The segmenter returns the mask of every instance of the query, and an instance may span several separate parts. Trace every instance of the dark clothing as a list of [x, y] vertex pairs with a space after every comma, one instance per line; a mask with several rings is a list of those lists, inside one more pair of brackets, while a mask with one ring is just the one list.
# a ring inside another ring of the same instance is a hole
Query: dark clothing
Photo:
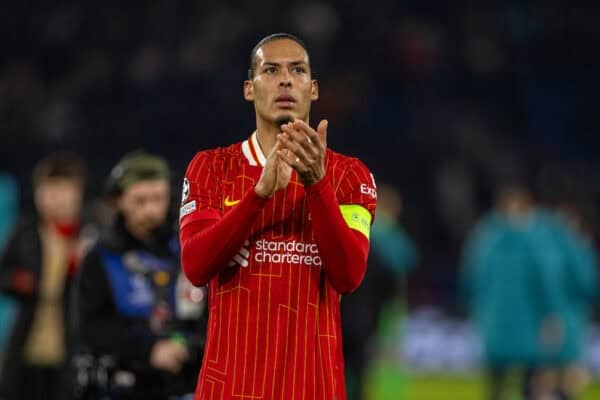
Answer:
[[[170, 395], [193, 391], [199, 368], [202, 325], [197, 321], [180, 321], [175, 316], [175, 282], [180, 271], [177, 240], [168, 230], [157, 231], [150, 243], [143, 243], [132, 236], [125, 228], [123, 221], [119, 220], [111, 231], [107, 233], [85, 258], [81, 267], [76, 296], [76, 303], [81, 341], [81, 348], [96, 356], [109, 355], [116, 359], [116, 369], [130, 371], [135, 375], [135, 387], [130, 389], [128, 394], [117, 398], [165, 399]], [[159, 340], [169, 338], [175, 334], [184, 338], [188, 346], [192, 346], [190, 353], [194, 360], [176, 377], [151, 367], [150, 356], [153, 345]]]
[[[52, 388], [56, 387], [55, 378], [63, 375], [63, 364], [54, 366], [39, 366], [29, 365], [24, 358], [23, 354], [25, 345], [32, 327], [39, 298], [39, 289], [42, 276], [42, 244], [39, 222], [30, 218], [19, 225], [10, 239], [0, 262], [0, 291], [14, 298], [18, 304], [18, 312], [9, 339], [6, 344], [0, 383], [0, 399], [5, 400], [35, 399], [39, 398], [50, 399], [56, 399], [61, 398], [52, 394], [58, 392], [49, 387], [38, 387], [47, 392], [41, 397], [36, 397], [32, 390], [32, 382], [53, 381]], [[29, 294], [19, 290], [15, 285], [15, 274], [31, 274], [33, 278], [33, 291]], [[70, 326], [68, 319], [68, 300], [72, 285], [68, 275], [65, 281], [63, 300], [64, 327]], [[70, 340], [66, 337], [66, 346], [68, 356]], [[65, 335], [69, 335], [69, 331], [65, 328]]]
[[19, 387], [19, 392], [14, 399], [69, 399], [65, 384], [66, 380], [66, 370], [63, 365], [59, 368], [39, 367], [22, 364], [16, 369], [12, 370], [12, 366], [6, 366], [13, 371], [6, 371], [14, 379], [15, 387]]
[[[345, 296], [341, 301], [344, 356], [349, 377], [348, 399], [361, 399], [364, 374], [369, 361], [368, 357], [369, 351], [369, 341], [377, 329], [381, 311], [385, 303], [391, 299], [398, 291], [398, 278], [386, 264], [384, 260], [377, 251], [370, 251], [368, 262], [368, 268], [361, 286], [354, 292]], [[355, 381], [353, 386], [351, 380]]]

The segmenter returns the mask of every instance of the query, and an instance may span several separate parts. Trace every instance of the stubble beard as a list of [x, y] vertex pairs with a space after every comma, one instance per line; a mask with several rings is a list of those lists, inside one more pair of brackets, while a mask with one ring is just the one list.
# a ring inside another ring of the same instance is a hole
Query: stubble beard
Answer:
[[276, 118], [275, 122], [279, 128], [282, 125], [289, 123], [294, 121], [294, 118], [290, 115], [283, 115]]

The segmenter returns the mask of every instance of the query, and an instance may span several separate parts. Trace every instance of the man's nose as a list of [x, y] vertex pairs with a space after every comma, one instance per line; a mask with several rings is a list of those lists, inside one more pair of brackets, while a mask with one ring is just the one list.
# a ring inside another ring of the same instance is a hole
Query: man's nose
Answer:
[[282, 87], [287, 87], [291, 86], [292, 82], [291, 81], [291, 76], [288, 70], [286, 69], [282, 69], [282, 71], [280, 75], [281, 76], [279, 85]]

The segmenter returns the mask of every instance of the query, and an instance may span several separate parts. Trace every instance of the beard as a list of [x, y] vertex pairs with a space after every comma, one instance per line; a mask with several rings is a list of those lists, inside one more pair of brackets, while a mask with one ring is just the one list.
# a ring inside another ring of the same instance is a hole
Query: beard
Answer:
[[290, 115], [284, 115], [277, 117], [275, 121], [278, 126], [280, 126], [294, 121], [294, 118]]

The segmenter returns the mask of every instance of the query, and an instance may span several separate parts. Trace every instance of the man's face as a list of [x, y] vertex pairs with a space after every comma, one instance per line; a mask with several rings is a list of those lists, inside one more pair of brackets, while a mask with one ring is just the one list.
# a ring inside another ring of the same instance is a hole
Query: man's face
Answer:
[[534, 206], [530, 192], [526, 188], [518, 187], [508, 187], [502, 190], [497, 201], [501, 211], [505, 213], [509, 218], [517, 220], [527, 216]]
[[83, 184], [81, 181], [67, 178], [54, 178], [41, 182], [35, 187], [35, 201], [36, 207], [42, 219], [48, 221], [61, 222], [66, 223], [75, 221], [79, 218], [82, 206], [83, 196]]
[[316, 81], [311, 79], [311, 72], [307, 53], [299, 44], [292, 40], [286, 39], [278, 39], [266, 43], [259, 48], [256, 53], [253, 79], [244, 82], [244, 95], [246, 100], [254, 102], [256, 112], [258, 117], [264, 121], [278, 124], [295, 119], [308, 120], [311, 102], [318, 99], [318, 85]]
[[163, 179], [158, 179], [154, 180], [146, 180], [140, 181], [132, 185], [124, 191], [118, 199], [117, 205], [119, 210], [125, 218], [126, 225], [137, 233], [149, 234], [165, 222], [167, 216], [170, 198], [170, 188], [168, 182]]

